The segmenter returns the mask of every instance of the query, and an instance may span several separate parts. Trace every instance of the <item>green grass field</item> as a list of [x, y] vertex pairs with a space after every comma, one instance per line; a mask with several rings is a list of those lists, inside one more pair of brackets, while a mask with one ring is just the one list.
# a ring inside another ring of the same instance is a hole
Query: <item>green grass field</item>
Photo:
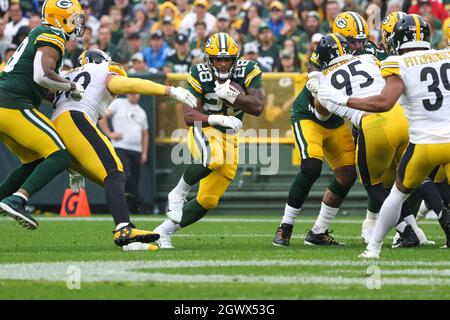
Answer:
[[[56, 217], [38, 217], [41, 226], [35, 231], [27, 231], [8, 218], [0, 218], [0, 299], [450, 299], [450, 251], [439, 247], [444, 244], [444, 236], [436, 221], [426, 221], [421, 224], [429, 239], [437, 241], [435, 246], [406, 249], [390, 249], [391, 237], [385, 244], [381, 261], [362, 261], [356, 257], [365, 247], [359, 237], [362, 220], [355, 218], [338, 218], [332, 226], [337, 240], [345, 242], [346, 246], [329, 248], [304, 246], [303, 242], [306, 230], [312, 227], [313, 217], [299, 218], [294, 230], [294, 235], [289, 248], [274, 247], [271, 242], [280, 217], [228, 216], [211, 216], [183, 230], [173, 238], [176, 249], [151, 252], [124, 252], [112, 242], [112, 221], [108, 215], [90, 219], [60, 218]], [[139, 217], [134, 220], [139, 227], [154, 228], [164, 218], [160, 216]], [[76, 278], [80, 275], [80, 289], [68, 289]]]

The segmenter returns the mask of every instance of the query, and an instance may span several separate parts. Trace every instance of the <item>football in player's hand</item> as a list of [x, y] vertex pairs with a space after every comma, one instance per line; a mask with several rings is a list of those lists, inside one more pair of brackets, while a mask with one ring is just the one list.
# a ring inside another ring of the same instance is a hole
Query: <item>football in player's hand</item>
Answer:
[[231, 87], [240, 93], [240, 94], [245, 95], [246, 95], [244, 88], [242, 86], [235, 82], [231, 81], [230, 83], [230, 87]]

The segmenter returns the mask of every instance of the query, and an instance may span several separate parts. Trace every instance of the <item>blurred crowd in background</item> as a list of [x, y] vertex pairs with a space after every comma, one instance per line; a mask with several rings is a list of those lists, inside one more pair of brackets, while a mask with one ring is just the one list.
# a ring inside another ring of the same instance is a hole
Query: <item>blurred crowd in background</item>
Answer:
[[[83, 38], [67, 41], [64, 64], [66, 68], [76, 67], [78, 55], [85, 49], [98, 48], [110, 54], [113, 60], [124, 65], [130, 73], [187, 72], [192, 64], [201, 62], [203, 58], [203, 50], [208, 36], [216, 32], [229, 32], [241, 45], [241, 54], [243, 58], [258, 61], [263, 71], [270, 72], [307, 72], [307, 61], [322, 35], [330, 32], [333, 20], [342, 11], [354, 11], [360, 13], [368, 22], [370, 33], [370, 40], [376, 43], [380, 42], [380, 26], [384, 17], [394, 10], [420, 14], [427, 20], [431, 28], [433, 48], [442, 48], [447, 46], [450, 5], [450, 0], [368, 0], [291, 0], [283, 1], [261, 0], [257, 1], [233, 0], [212, 1], [202, 0], [176, 0], [172, 1], [144, 0], [80, 0], [86, 16], [86, 28]], [[0, 0], [0, 72], [16, 48], [32, 29], [41, 23], [40, 10], [44, 0]]]

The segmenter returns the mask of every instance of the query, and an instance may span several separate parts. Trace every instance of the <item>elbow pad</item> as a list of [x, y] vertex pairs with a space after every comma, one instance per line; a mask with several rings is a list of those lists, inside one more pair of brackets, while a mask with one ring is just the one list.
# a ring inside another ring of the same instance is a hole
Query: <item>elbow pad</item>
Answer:
[[37, 51], [35, 55], [33, 66], [33, 80], [39, 85], [49, 90], [54, 92], [61, 91], [70, 91], [71, 87], [70, 82], [58, 82], [50, 79], [46, 76], [42, 67], [42, 52]]

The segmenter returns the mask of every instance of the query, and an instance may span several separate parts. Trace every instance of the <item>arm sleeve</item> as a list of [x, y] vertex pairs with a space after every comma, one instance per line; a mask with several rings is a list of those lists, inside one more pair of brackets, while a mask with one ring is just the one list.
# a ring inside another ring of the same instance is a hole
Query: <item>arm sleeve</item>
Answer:
[[37, 51], [33, 63], [33, 80], [39, 85], [45, 88], [54, 92], [59, 91], [69, 91], [71, 88], [71, 82], [59, 82], [48, 78], [45, 73], [42, 67], [42, 51]]
[[166, 95], [166, 86], [153, 82], [153, 81], [136, 78], [129, 78], [122, 76], [113, 76], [107, 85], [109, 91], [114, 94], [125, 94], [136, 93], [146, 95]]

